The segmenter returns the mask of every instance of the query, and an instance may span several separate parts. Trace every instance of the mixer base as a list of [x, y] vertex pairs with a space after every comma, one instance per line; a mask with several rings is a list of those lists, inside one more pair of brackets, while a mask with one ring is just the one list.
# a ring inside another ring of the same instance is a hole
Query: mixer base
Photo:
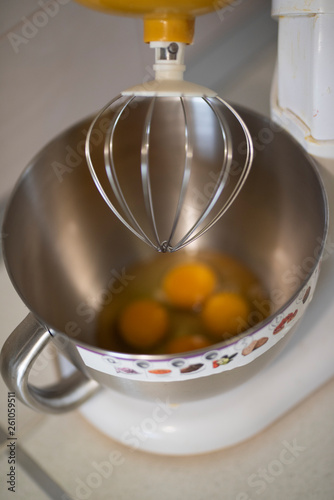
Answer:
[[[210, 452], [237, 444], [260, 432], [304, 399], [334, 375], [334, 366], [331, 358], [334, 351], [334, 338], [330, 329], [333, 313], [330, 308], [324, 313], [319, 295], [316, 294], [311, 305], [289, 344], [273, 363], [256, 376], [241, 386], [229, 392], [197, 402], [186, 403], [179, 405], [171, 405], [168, 401], [158, 400], [154, 403], [137, 400], [110, 390], [104, 390], [84, 405], [79, 410], [86, 420], [109, 437], [132, 448], [157, 454], [170, 455], [189, 455]], [[318, 339], [321, 331], [321, 343]]]

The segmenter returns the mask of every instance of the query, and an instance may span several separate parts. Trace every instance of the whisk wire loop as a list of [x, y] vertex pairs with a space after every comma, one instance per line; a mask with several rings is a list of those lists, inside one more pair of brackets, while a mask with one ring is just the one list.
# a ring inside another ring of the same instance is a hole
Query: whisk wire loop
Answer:
[[241, 175], [227, 201], [219, 211], [205, 227], [201, 229], [191, 239], [190, 237], [197, 229], [202, 222], [209, 215], [221, 194], [226, 184], [227, 179], [231, 174], [230, 170], [232, 165], [231, 148], [231, 138], [229, 128], [224, 125], [224, 119], [216, 108], [212, 106], [210, 100], [203, 96], [203, 98], [211, 108], [217, 117], [221, 130], [224, 142], [224, 159], [221, 171], [212, 196], [202, 215], [188, 232], [173, 249], [180, 250], [203, 235], [221, 218], [231, 205], [239, 193], [249, 173], [252, 164], [254, 153], [253, 148], [253, 144], [251, 136], [246, 125], [240, 116], [227, 102], [217, 96], [216, 98], [221, 102], [234, 114], [242, 128], [245, 135], [246, 143], [246, 158], [241, 171]]
[[[246, 158], [243, 166], [241, 169], [241, 173], [237, 183], [234, 189], [230, 195], [227, 201], [223, 207], [218, 213], [211, 221], [205, 229], [205, 232], [211, 228], [222, 216], [228, 209], [234, 201], [241, 189], [250, 171], [252, 164], [254, 156], [254, 151], [252, 138], [248, 129], [245, 123], [239, 114], [225, 101], [217, 96], [217, 99], [221, 102], [234, 114], [243, 130], [246, 142]], [[198, 237], [205, 233], [201, 232]]]
[[[121, 189], [116, 186], [120, 184], [114, 180], [112, 169], [108, 159], [105, 167], [109, 182], [110, 183], [114, 193], [120, 204], [123, 211], [125, 211], [138, 229], [137, 230], [124, 218], [111, 201], [102, 184], [94, 166], [91, 155], [91, 138], [94, 128], [99, 120], [110, 107], [122, 97], [121, 93], [104, 106], [91, 123], [87, 133], [85, 145], [85, 156], [90, 173], [100, 194], [108, 206], [117, 217], [125, 226], [131, 232], [142, 241], [154, 247], [154, 245], [148, 236], [142, 230], [132, 213], [129, 209], [127, 204], [122, 201], [124, 198], [121, 193]], [[106, 145], [111, 143], [111, 137], [115, 128], [115, 124], [121, 116], [117, 113], [111, 121], [106, 134], [106, 138], [104, 144], [104, 154], [106, 149]], [[123, 108], [134, 98], [134, 96], [130, 96]], [[117, 180], [117, 175], [114, 176]]]
[[157, 244], [157, 247], [160, 248], [160, 241], [158, 232], [156, 224], [156, 220], [154, 210], [152, 197], [151, 180], [149, 161], [150, 140], [151, 126], [153, 113], [156, 100], [156, 97], [154, 97], [150, 104], [146, 115], [144, 129], [142, 138], [141, 155], [141, 174], [144, 197], [144, 201], [147, 214], [150, 221]]
[[191, 171], [191, 163], [193, 156], [193, 149], [190, 144], [189, 137], [189, 133], [187, 115], [185, 107], [184, 99], [181, 95], [180, 99], [184, 121], [184, 135], [185, 143], [184, 147], [185, 159], [181, 187], [175, 214], [171, 231], [170, 235], [168, 239], [165, 243], [165, 251], [173, 251], [173, 247], [171, 245], [171, 241], [175, 233], [182, 211], [187, 191], [188, 190]]
[[206, 227], [202, 229], [204, 231], [197, 234], [199, 236], [191, 237], [210, 213], [217, 201], [224, 187], [229, 174], [230, 168], [232, 162], [231, 155], [231, 139], [228, 127], [223, 123], [223, 119], [217, 114], [216, 110], [212, 107], [210, 102], [206, 97], [201, 98], [208, 104], [213, 111], [219, 124], [222, 135], [224, 147], [223, 160], [219, 176], [214, 187], [213, 192], [201, 214], [189, 230], [178, 243], [174, 247], [175, 250], [180, 250], [189, 243], [193, 241], [206, 232]]

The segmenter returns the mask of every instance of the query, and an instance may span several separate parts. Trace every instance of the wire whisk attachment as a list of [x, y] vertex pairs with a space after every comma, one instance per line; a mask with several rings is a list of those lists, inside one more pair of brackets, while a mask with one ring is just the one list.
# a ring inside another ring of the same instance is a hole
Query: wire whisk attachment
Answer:
[[[218, 97], [173, 95], [125, 95], [121, 94], [106, 105], [94, 119], [87, 133], [85, 153], [88, 167], [99, 192], [116, 217], [138, 238], [159, 252], [174, 252], [183, 248], [207, 232], [224, 214], [235, 200], [249, 173], [253, 158], [253, 148], [252, 139], [245, 123], [233, 107]], [[104, 130], [104, 140], [98, 144], [94, 139], [95, 129]]]

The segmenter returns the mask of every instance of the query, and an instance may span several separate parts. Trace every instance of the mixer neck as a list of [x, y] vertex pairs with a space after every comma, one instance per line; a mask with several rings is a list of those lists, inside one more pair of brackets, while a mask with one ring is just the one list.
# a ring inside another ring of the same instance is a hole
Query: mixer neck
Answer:
[[186, 68], [184, 64], [184, 58], [185, 44], [178, 42], [160, 42], [150, 42], [150, 47], [155, 49], [155, 63], [153, 67], [155, 74], [155, 80], [183, 80], [183, 75]]
[[184, 64], [185, 43], [177, 42], [154, 41], [150, 43], [150, 47], [155, 49], [155, 63], [153, 67], [155, 74], [154, 80], [145, 81], [141, 84], [122, 91], [122, 96], [153, 96], [200, 97], [212, 97], [216, 96], [216, 92], [205, 87], [184, 80], [183, 77], [186, 67]]

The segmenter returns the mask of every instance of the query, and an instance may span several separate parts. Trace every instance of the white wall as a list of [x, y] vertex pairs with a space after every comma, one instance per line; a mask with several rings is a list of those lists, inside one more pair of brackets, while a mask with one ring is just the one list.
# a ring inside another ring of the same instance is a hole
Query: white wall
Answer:
[[[45, 143], [70, 124], [98, 109], [121, 90], [141, 82], [150, 70], [153, 60], [153, 51], [142, 42], [142, 20], [110, 16], [87, 9], [69, 0], [0, 0], [0, 198], [4, 197], [10, 190], [23, 168]], [[237, 0], [224, 12], [216, 12], [198, 19], [196, 23], [195, 44], [189, 48], [186, 58], [189, 78], [197, 83], [202, 83], [222, 92], [227, 88], [240, 65], [246, 66], [269, 42], [273, 44], [276, 34], [275, 24], [270, 18], [270, 0]]]

